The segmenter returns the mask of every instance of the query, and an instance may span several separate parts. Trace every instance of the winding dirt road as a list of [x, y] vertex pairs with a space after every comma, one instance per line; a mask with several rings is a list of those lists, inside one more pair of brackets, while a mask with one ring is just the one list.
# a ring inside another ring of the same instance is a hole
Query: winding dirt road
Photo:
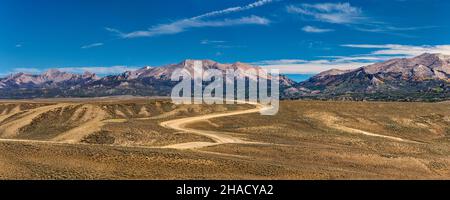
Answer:
[[212, 146], [223, 144], [261, 144], [261, 143], [242, 140], [241, 138], [234, 137], [230, 135], [223, 132], [201, 130], [189, 128], [186, 127], [187, 125], [198, 122], [215, 118], [219, 118], [223, 117], [247, 114], [260, 112], [263, 109], [267, 109], [263, 105], [254, 103], [248, 103], [257, 107], [247, 110], [230, 112], [217, 114], [211, 114], [200, 116], [179, 119], [167, 121], [160, 123], [161, 126], [179, 131], [188, 133], [195, 134], [207, 137], [213, 140], [215, 142], [192, 142], [169, 145], [162, 148], [187, 149], [194, 149]]
[[372, 137], [377, 137], [395, 141], [412, 143], [421, 144], [421, 142], [414, 141], [397, 137], [378, 134], [358, 129], [352, 128], [345, 126], [340, 123], [339, 122], [339, 118], [330, 113], [322, 112], [317, 112], [315, 113], [311, 113], [307, 114], [307, 118], [308, 117], [319, 120], [327, 126], [344, 132], [358, 134], [364, 135]]
[[[49, 141], [43, 141], [16, 139], [13, 136], [17, 134], [19, 128], [31, 123], [32, 120], [43, 113], [54, 109], [63, 107], [69, 105], [66, 103], [40, 107], [26, 112], [18, 123], [14, 121], [0, 126], [0, 141], [19, 142], [41, 143], [58, 144], [83, 144], [78, 142], [85, 136], [93, 132], [100, 130], [104, 123], [120, 123], [127, 119], [121, 119], [105, 120], [105, 113], [91, 106], [87, 106], [88, 119], [78, 127], [68, 131]], [[173, 144], [160, 147], [134, 146], [132, 147], [153, 148], [165, 148], [185, 150], [188, 149], [196, 149], [224, 144], [263, 144], [276, 145], [274, 144], [248, 141], [232, 135], [236, 134], [219, 131], [202, 130], [186, 127], [190, 124], [212, 119], [217, 118], [240, 115], [260, 112], [262, 110], [270, 108], [270, 107], [255, 103], [244, 102], [256, 107], [246, 110], [232, 111], [224, 113], [213, 114], [184, 118], [161, 122], [160, 126], [182, 132], [194, 134], [209, 138], [214, 142], [192, 142]], [[330, 127], [341, 130], [345, 132], [361, 134], [373, 137], [378, 137], [403, 142], [418, 143], [418, 142], [391, 136], [382, 135], [343, 126], [337, 123], [335, 119], [331, 116], [323, 113], [312, 113], [309, 117], [318, 119]], [[13, 111], [11, 115], [16, 113], [18, 111]], [[110, 145], [113, 146], [121, 146], [119, 145]]]
[[[161, 126], [183, 132], [204, 136], [213, 140], [215, 142], [196, 142], [182, 143], [159, 147], [135, 146], [132, 147], [153, 148], [190, 149], [196, 149], [204, 147], [233, 143], [236, 144], [264, 144], [262, 143], [246, 141], [223, 132], [215, 131], [198, 130], [196, 129], [186, 128], [187, 125], [201, 121], [216, 118], [246, 114], [259, 112], [263, 109], [268, 109], [260, 104], [245, 102], [256, 107], [252, 109], [216, 114], [210, 114], [201, 116], [178, 119], [160, 123]], [[104, 114], [97, 117], [94, 117], [79, 127], [66, 132], [54, 139], [50, 140], [32, 140], [8, 138], [2, 137], [0, 141], [11, 142], [34, 143], [59, 144], [71, 144], [92, 145], [88, 144], [79, 143], [76, 141], [80, 141], [81, 137], [101, 128], [105, 122], [123, 122], [123, 120], [104, 120]], [[19, 128], [31, 123], [32, 120], [43, 113], [54, 109], [63, 107], [69, 104], [55, 104], [57, 105], [46, 106], [28, 111], [33, 115], [26, 115], [27, 120], [17, 125], [15, 125], [13, 130], [9, 125], [7, 131], [0, 131], [3, 135], [1, 136], [8, 136], [17, 132]], [[87, 110], [95, 110], [95, 113], [103, 113], [91, 108]], [[119, 145], [109, 145], [112, 146], [121, 146]]]

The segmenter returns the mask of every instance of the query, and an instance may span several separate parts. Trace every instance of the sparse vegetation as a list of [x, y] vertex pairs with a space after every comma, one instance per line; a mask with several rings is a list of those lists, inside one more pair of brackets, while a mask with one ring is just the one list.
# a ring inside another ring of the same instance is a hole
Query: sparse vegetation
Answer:
[[115, 138], [111, 136], [111, 133], [107, 131], [101, 131], [89, 135], [82, 139], [81, 141], [82, 143], [97, 144], [114, 144], [115, 140]]
[[[167, 145], [191, 142], [212, 142], [211, 138], [177, 131], [160, 126], [161, 122], [206, 114], [251, 109], [252, 105], [173, 105], [167, 100], [127, 99], [64, 101], [0, 103], [0, 131], [1, 138], [26, 139], [31, 141], [0, 140], [0, 174], [0, 178], [27, 179], [350, 179], [448, 179], [450, 162], [450, 106], [449, 102], [434, 103], [301, 101], [282, 101], [278, 116], [263, 116], [256, 113], [211, 119], [186, 126], [197, 130], [214, 131], [255, 143], [217, 145], [194, 150], [179, 150], [160, 148]], [[95, 124], [96, 128], [85, 124], [101, 117]], [[14, 135], [8, 127], [16, 127], [18, 135]], [[32, 141], [48, 141], [42, 144]]]

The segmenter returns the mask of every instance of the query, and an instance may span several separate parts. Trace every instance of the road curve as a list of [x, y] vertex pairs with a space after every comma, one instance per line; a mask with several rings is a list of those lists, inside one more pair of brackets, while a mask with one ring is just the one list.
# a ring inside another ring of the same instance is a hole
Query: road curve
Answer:
[[159, 124], [163, 127], [183, 132], [204, 136], [210, 138], [215, 142], [192, 142], [169, 145], [162, 148], [185, 149], [193, 149], [224, 144], [254, 144], [258, 142], [254, 142], [246, 141], [236, 137], [216, 131], [210, 131], [194, 129], [185, 127], [189, 124], [211, 119], [224, 117], [231, 116], [247, 114], [260, 112], [263, 108], [264, 109], [268, 108], [260, 104], [252, 103], [247, 104], [255, 105], [255, 108], [246, 110], [236, 111], [224, 113], [215, 114], [211, 114], [200, 116], [178, 119], [162, 122]]
[[[265, 143], [246, 141], [236, 137], [230, 135], [223, 132], [215, 131], [199, 130], [185, 127], [189, 124], [201, 121], [216, 118], [246, 114], [259, 112], [262, 110], [270, 108], [262, 105], [261, 104], [245, 102], [247, 104], [255, 105], [255, 108], [244, 110], [215, 114], [209, 114], [201, 116], [191, 117], [173, 120], [162, 122], [159, 124], [163, 127], [171, 129], [188, 133], [195, 134], [207, 137], [213, 140], [215, 142], [195, 142], [181, 143], [159, 147], [137, 146], [132, 146], [130, 147], [141, 148], [156, 149], [160, 148], [181, 149], [195, 149], [212, 146], [223, 144], [268, 144]], [[9, 142], [32, 143], [57, 144], [65, 144], [93, 146], [97, 146], [99, 145], [93, 144], [76, 143], [68, 141], [29, 140], [21, 139], [12, 139], [0, 138], [0, 142]], [[105, 145], [108, 146], [121, 146], [119, 145]]]

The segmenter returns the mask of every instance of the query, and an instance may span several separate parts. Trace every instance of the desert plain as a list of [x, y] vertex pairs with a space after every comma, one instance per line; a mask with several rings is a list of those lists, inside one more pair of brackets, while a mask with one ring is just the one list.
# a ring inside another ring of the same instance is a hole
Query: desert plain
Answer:
[[175, 105], [169, 99], [159, 98], [110, 97], [112, 98], [75, 99], [0, 100], [0, 179], [82, 179], [149, 179], [153, 180], [170, 179], [293, 179], [297, 180], [324, 179], [450, 179], [450, 102], [423, 103], [417, 102], [379, 102], [286, 100], [280, 102], [280, 110], [277, 115], [269, 116], [260, 115], [258, 105], [246, 104], [224, 105]]

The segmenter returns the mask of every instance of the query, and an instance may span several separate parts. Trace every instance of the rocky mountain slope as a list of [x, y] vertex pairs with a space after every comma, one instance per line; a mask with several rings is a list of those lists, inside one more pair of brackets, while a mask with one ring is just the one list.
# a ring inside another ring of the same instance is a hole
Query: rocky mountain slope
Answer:
[[[169, 96], [173, 86], [178, 83], [170, 80], [172, 73], [177, 69], [186, 69], [192, 73], [194, 69], [194, 64], [195, 60], [186, 60], [177, 64], [172, 64], [159, 67], [146, 67], [133, 71], [128, 71], [121, 74], [108, 76], [100, 78], [94, 74], [87, 72], [83, 75], [73, 74], [56, 70], [50, 70], [42, 74], [38, 75], [19, 73], [0, 79], [0, 95], [4, 98], [40, 98], [63, 97], [92, 97], [122, 95], [151, 96]], [[216, 69], [221, 71], [232, 70], [241, 70], [238, 74], [239, 78], [249, 77], [252, 80], [256, 80], [256, 77], [245, 73], [245, 70], [252, 69], [259, 70], [259, 67], [237, 62], [232, 64], [223, 64], [208, 60], [201, 60], [204, 70], [211, 69]], [[291, 87], [296, 83], [282, 75], [280, 83], [282, 89]]]
[[69, 73], [53, 69], [39, 75], [35, 75], [23, 73], [19, 73], [10, 75], [4, 78], [0, 79], [0, 89], [12, 89], [29, 88], [33, 88], [48, 87], [55, 86], [62, 83], [81, 84], [87, 83], [93, 81], [101, 79], [94, 74], [87, 72], [82, 75]]
[[[378, 100], [411, 101], [438, 101], [450, 99], [450, 56], [438, 54], [424, 54], [413, 58], [394, 59], [384, 62], [345, 71], [335, 69], [323, 72], [303, 82], [297, 83], [282, 75], [280, 79], [280, 92], [281, 98], [302, 99]], [[121, 74], [100, 77], [88, 72], [82, 75], [69, 73], [56, 70], [51, 70], [39, 75], [34, 75], [23, 73], [14, 74], [0, 79], [0, 98], [40, 98], [63, 97], [95, 97], [119, 95], [152, 96], [169, 96], [172, 89], [177, 83], [170, 80], [172, 73], [177, 69], [186, 69], [193, 73], [195, 60], [186, 60], [177, 64], [172, 64], [159, 67], [152, 67], [148, 66], [134, 71], [128, 71]], [[210, 60], [201, 60], [204, 70], [215, 69], [222, 71], [231, 70], [241, 70], [238, 74], [239, 79], [246, 77], [250, 80], [257, 80], [254, 76], [244, 71], [250, 69], [257, 70], [261, 68], [239, 62], [231, 64], [223, 64]]]
[[331, 70], [321, 73], [304, 82], [296, 84], [295, 88], [301, 92], [290, 95], [303, 98], [345, 99], [368, 100], [403, 100], [407, 101], [434, 100], [439, 100], [450, 99], [450, 56], [438, 54], [423, 54], [413, 58], [395, 59], [347, 71]]

